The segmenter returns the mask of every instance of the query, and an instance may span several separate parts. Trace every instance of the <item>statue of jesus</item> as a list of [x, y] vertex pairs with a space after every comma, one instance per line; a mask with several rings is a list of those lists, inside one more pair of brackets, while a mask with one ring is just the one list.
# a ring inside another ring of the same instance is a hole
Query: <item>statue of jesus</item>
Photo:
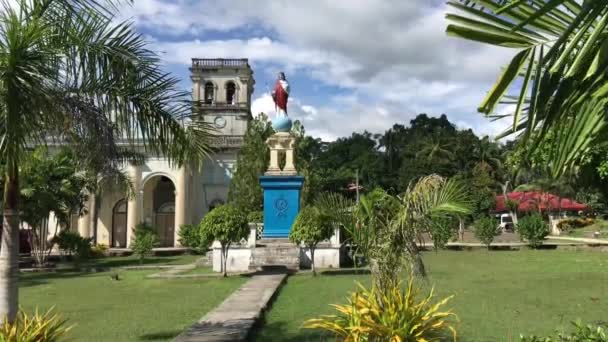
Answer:
[[276, 81], [274, 89], [272, 93], [272, 97], [275, 104], [275, 108], [277, 117], [282, 116], [287, 116], [287, 105], [290, 89], [289, 85], [283, 72], [279, 72], [277, 81]]

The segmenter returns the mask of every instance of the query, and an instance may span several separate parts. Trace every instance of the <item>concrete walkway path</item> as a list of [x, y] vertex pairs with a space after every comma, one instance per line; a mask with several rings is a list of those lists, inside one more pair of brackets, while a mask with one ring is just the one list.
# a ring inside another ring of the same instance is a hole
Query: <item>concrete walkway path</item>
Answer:
[[597, 239], [591, 238], [586, 238], [559, 236], [555, 236], [551, 235], [551, 236], [546, 237], [553, 240], [567, 240], [590, 244], [608, 245], [608, 241], [606, 240]]
[[211, 341], [217, 342], [222, 341], [245, 341], [258, 319], [262, 317], [263, 312], [268, 305], [272, 297], [283, 282], [287, 275], [282, 273], [280, 274], [263, 274], [255, 275], [225, 300], [216, 308], [208, 313], [199, 321], [186, 330], [174, 340], [178, 342]]

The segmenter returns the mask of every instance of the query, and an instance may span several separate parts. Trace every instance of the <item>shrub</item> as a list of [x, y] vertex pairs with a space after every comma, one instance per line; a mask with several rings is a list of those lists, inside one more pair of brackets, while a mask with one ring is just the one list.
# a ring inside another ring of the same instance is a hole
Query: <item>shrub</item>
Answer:
[[303, 243], [310, 251], [311, 255], [311, 262], [313, 275], [316, 275], [316, 272], [314, 262], [314, 255], [317, 244], [322, 241], [329, 239], [333, 233], [333, 227], [331, 219], [316, 207], [309, 206], [302, 209], [297, 216], [293, 224], [289, 237], [291, 241], [297, 244]]
[[232, 205], [226, 204], [216, 208], [205, 216], [202, 220], [199, 227], [201, 240], [201, 246], [208, 247], [215, 239], [221, 244], [221, 268], [225, 278], [227, 275], [226, 262], [229, 248], [232, 243], [237, 243], [249, 236], [249, 228], [247, 218], [241, 211]]
[[592, 218], [578, 218], [574, 219], [567, 219], [560, 221], [557, 225], [558, 228], [563, 231], [567, 230], [570, 228], [580, 228], [585, 227], [591, 225], [595, 223], [595, 220]]
[[338, 312], [338, 315], [325, 315], [320, 318], [307, 320], [304, 324], [304, 328], [325, 330], [332, 333], [341, 340], [349, 341], [445, 341], [450, 334], [456, 342], [456, 332], [451, 318], [457, 319], [456, 315], [450, 311], [440, 311], [441, 307], [445, 305], [452, 297], [451, 296], [434, 303], [434, 293], [432, 289], [425, 298], [419, 299], [420, 289], [413, 286], [413, 277], [411, 277], [405, 290], [399, 283], [381, 296], [378, 289], [373, 286], [370, 291], [359, 284], [360, 290], [350, 294], [347, 305], [333, 305]]
[[252, 211], [247, 215], [247, 219], [249, 223], [262, 223], [263, 221], [263, 211]]
[[157, 234], [155, 229], [150, 225], [145, 223], [141, 223], [136, 226], [135, 233], [135, 237], [133, 242], [131, 246], [133, 253], [139, 257], [140, 263], [143, 263], [145, 257], [151, 255], [154, 247], [156, 247], [159, 243]]
[[91, 257], [91, 251], [92, 245], [91, 247], [92, 239], [90, 238], [84, 238], [80, 237], [80, 238], [77, 242], [75, 253], [75, 256], [77, 260], [87, 259]]
[[520, 337], [522, 342], [581, 342], [585, 341], [608, 342], [608, 332], [604, 326], [583, 325], [580, 321], [572, 322], [575, 329], [573, 332], [569, 333], [563, 332], [558, 332], [556, 337], [521, 336]]
[[109, 249], [107, 245], [103, 244], [97, 244], [91, 248], [91, 257], [96, 258], [98, 258], [105, 257], [108, 250]]
[[59, 250], [65, 255], [71, 256], [75, 253], [78, 248], [79, 240], [82, 239], [78, 233], [67, 230], [62, 230], [52, 239], [52, 243], [56, 244]]
[[491, 217], [484, 217], [477, 220], [474, 224], [474, 234], [477, 239], [489, 248], [495, 236], [499, 235], [499, 230], [498, 232], [496, 220]]
[[178, 233], [179, 237], [179, 243], [184, 247], [192, 248], [197, 251], [201, 251], [201, 239], [199, 227], [198, 225], [191, 225], [182, 225]]
[[61, 319], [57, 314], [53, 314], [51, 309], [43, 314], [39, 314], [37, 310], [33, 315], [28, 315], [22, 311], [19, 312], [14, 323], [10, 324], [6, 318], [0, 328], [0, 341], [13, 342], [50, 342], [57, 341], [67, 333], [73, 327], [66, 327], [67, 320]]
[[66, 230], [62, 230], [58, 235], [53, 238], [52, 243], [55, 243], [63, 254], [70, 256], [74, 255], [78, 259], [85, 259], [90, 257], [91, 253], [91, 245], [92, 239], [80, 236], [80, 234]]
[[537, 213], [534, 213], [529, 215], [522, 217], [519, 221], [516, 228], [522, 240], [526, 239], [530, 246], [535, 248], [541, 246], [545, 237], [549, 234], [548, 226], [544, 221], [541, 215]]
[[454, 235], [455, 230], [454, 223], [453, 219], [449, 218], [439, 218], [434, 220], [435, 221], [430, 230], [430, 236], [433, 241], [434, 249], [444, 248], [445, 246]]

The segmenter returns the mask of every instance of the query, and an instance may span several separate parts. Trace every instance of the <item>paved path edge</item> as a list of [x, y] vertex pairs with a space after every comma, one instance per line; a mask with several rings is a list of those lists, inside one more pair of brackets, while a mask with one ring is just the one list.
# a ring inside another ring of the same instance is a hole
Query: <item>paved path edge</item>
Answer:
[[269, 307], [287, 278], [287, 273], [262, 274], [254, 275], [244, 284], [230, 295], [218, 306], [206, 314], [197, 322], [187, 328], [172, 341], [176, 342], [209, 342], [246, 341], [252, 336], [263, 321], [264, 313]]

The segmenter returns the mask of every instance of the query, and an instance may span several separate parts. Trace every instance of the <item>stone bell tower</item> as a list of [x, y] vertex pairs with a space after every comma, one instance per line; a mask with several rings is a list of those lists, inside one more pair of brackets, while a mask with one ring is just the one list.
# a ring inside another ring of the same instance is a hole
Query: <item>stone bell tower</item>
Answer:
[[249, 122], [252, 118], [251, 109], [251, 100], [255, 82], [252, 70], [247, 59], [199, 58], [193, 58], [191, 67], [192, 95], [194, 106], [192, 120], [201, 120], [210, 125], [215, 131], [215, 137], [212, 143], [214, 151], [210, 162], [205, 162], [201, 174], [193, 173], [194, 182], [195, 186], [190, 190], [196, 193], [193, 197], [195, 207], [192, 222], [198, 222], [211, 209], [227, 202], [228, 189], [236, 164], [237, 155], [244, 142], [244, 138]]

